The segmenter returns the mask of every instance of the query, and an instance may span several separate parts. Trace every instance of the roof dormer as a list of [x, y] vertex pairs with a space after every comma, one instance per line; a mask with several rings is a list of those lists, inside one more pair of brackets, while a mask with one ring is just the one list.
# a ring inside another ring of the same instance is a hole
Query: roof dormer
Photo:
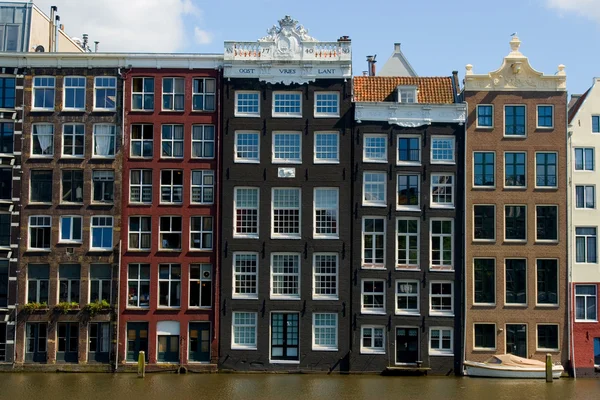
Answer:
[[417, 86], [411, 85], [399, 85], [396, 90], [397, 92], [397, 103], [418, 103], [417, 92]]

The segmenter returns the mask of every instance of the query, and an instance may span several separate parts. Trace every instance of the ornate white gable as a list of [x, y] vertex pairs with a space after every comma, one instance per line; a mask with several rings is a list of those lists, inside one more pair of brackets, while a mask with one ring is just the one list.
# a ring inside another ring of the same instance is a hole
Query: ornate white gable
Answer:
[[554, 75], [545, 75], [541, 72], [536, 71], [530, 64], [528, 58], [521, 53], [519, 49], [521, 42], [515, 35], [510, 42], [511, 51], [504, 59], [502, 66], [497, 70], [484, 75], [477, 75], [473, 73], [473, 66], [470, 64], [466, 65], [465, 82], [465, 90], [470, 91], [566, 91], [566, 80], [565, 65], [558, 65], [558, 72]]
[[351, 68], [351, 43], [349, 39], [343, 38], [334, 42], [321, 42], [310, 36], [307, 29], [289, 16], [278, 21], [279, 26], [274, 25], [267, 30], [267, 35], [254, 42], [248, 42], [226, 41], [224, 53], [224, 76], [230, 78], [257, 78], [262, 81], [273, 83], [305, 83], [321, 78], [350, 78], [352, 73]]

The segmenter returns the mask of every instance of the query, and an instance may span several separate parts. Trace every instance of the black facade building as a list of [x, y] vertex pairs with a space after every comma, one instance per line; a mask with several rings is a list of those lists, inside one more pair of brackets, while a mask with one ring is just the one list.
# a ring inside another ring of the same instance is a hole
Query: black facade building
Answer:
[[352, 224], [353, 228], [352, 277], [351, 370], [357, 372], [380, 372], [390, 367], [430, 368], [433, 374], [459, 373], [462, 350], [462, 302], [464, 199], [464, 131], [465, 107], [459, 103], [456, 77], [422, 78], [418, 77], [364, 76], [354, 78], [355, 124], [353, 134], [353, 175]]
[[351, 42], [346, 36], [335, 42], [319, 42], [309, 36], [304, 28], [288, 16], [256, 43], [225, 42], [223, 102], [222, 250], [220, 368], [227, 370], [293, 370], [345, 372], [349, 370], [349, 349], [351, 241], [351, 136], [352, 129], [351, 100]]

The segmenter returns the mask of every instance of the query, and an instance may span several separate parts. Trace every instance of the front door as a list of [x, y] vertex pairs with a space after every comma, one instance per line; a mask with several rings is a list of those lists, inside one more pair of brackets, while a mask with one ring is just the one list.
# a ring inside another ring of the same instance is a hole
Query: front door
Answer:
[[507, 324], [506, 327], [506, 353], [515, 355], [520, 357], [527, 358], [527, 328], [525, 324]]
[[26, 323], [26, 343], [25, 362], [34, 362], [43, 363], [47, 362], [47, 323]]
[[91, 323], [89, 329], [89, 343], [88, 362], [109, 363], [110, 345], [110, 323]]
[[296, 361], [300, 360], [299, 351], [299, 313], [271, 313], [271, 360], [291, 360]]
[[196, 362], [210, 362], [210, 323], [206, 322], [189, 323], [189, 361]]
[[419, 359], [419, 349], [418, 328], [396, 328], [396, 363], [416, 363]]
[[79, 323], [58, 323], [58, 346], [56, 356], [57, 362], [63, 362], [78, 363], [78, 349], [79, 327]]
[[132, 362], [137, 362], [140, 350], [145, 352], [145, 361], [148, 362], [148, 322], [129, 322], [127, 325], [127, 361]]
[[175, 363], [179, 362], [179, 335], [158, 335], [158, 362], [166, 362]]

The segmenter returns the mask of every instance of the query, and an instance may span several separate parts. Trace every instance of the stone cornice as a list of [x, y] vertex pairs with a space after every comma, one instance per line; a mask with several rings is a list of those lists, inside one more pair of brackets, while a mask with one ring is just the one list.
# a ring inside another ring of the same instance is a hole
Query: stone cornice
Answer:
[[381, 121], [386, 122], [404, 127], [417, 127], [427, 125], [434, 123], [451, 123], [464, 124], [466, 120], [466, 106], [464, 103], [448, 104], [420, 104], [416, 103], [408, 104], [404, 104], [388, 102], [357, 102], [355, 105], [355, 120], [359, 123], [369, 121]]
[[558, 65], [558, 72], [554, 75], [546, 75], [534, 69], [530, 64], [528, 58], [519, 51], [520, 41], [515, 35], [510, 42], [511, 51], [504, 59], [503, 63], [500, 68], [487, 74], [477, 75], [473, 73], [473, 66], [469, 64], [466, 67], [464, 86], [464, 90], [469, 91], [566, 91], [566, 80], [565, 65]]

